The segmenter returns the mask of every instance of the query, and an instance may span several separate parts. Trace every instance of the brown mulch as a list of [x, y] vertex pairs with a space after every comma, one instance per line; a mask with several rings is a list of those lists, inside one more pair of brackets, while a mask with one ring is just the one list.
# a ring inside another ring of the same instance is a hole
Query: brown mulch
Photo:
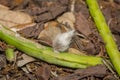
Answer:
[[[106, 66], [102, 65], [92, 66], [88, 68], [84, 69], [72, 69], [54, 65], [45, 62], [40, 60], [36, 60], [32, 62], [30, 62], [21, 67], [19, 67], [13, 62], [8, 62], [4, 53], [5, 49], [7, 48], [7, 44], [2, 41], [0, 41], [0, 80], [116, 80], [115, 74], [112, 73]], [[12, 10], [20, 10], [25, 12], [31, 15], [36, 25], [25, 28], [17, 32], [19, 33], [26, 38], [28, 38], [36, 41], [37, 42], [41, 42], [38, 38], [40, 32], [44, 29], [44, 25], [46, 22], [53, 21], [63, 14], [64, 13], [70, 11], [70, 0], [0, 0], [0, 4], [7, 6]], [[84, 35], [89, 41], [90, 42], [86, 45], [83, 44], [81, 50], [85, 51], [88, 55], [98, 55], [104, 57], [108, 57], [105, 50], [104, 45], [104, 44], [95, 27], [95, 25], [90, 16], [88, 8], [85, 2], [85, 0], [78, 0], [75, 5], [75, 18], [76, 16], [75, 28], [78, 32]], [[120, 51], [120, 0], [113, 0], [112, 4], [109, 0], [99, 0], [99, 3], [101, 7], [101, 9], [112, 32], [117, 43], [119, 49]], [[22, 58], [20, 56], [25, 53], [23, 53], [16, 49], [16, 60], [18, 60]], [[73, 43], [71, 47], [73, 47], [79, 50], [78, 46], [76, 46]], [[81, 40], [76, 41], [79, 43], [80, 41]], [[48, 43], [43, 43], [46, 44]]]

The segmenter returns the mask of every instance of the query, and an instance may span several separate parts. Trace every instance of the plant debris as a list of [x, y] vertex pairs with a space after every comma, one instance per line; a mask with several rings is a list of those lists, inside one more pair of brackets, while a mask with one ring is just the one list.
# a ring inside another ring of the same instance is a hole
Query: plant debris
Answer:
[[[56, 35], [60, 33], [66, 32], [68, 29], [75, 29], [79, 35], [79, 36], [73, 38], [73, 42], [72, 42], [68, 51], [74, 53], [78, 53], [81, 55], [96, 55], [101, 56], [104, 58], [108, 58], [108, 56], [105, 49], [104, 44], [98, 32], [95, 27], [95, 25], [90, 16], [88, 8], [85, 2], [85, 0], [77, 0], [77, 2], [73, 5], [75, 6], [73, 14], [64, 16], [65, 14], [70, 13], [71, 7], [70, 9], [71, 4], [70, 4], [72, 0], [11, 0], [1, 0], [0, 3], [0, 24], [2, 24], [11, 28], [11, 30], [18, 32], [18, 34], [35, 41], [43, 45], [52, 47], [52, 42]], [[16, 49], [15, 50], [16, 56], [16, 60], [14, 63], [7, 61], [7, 60], [5, 56], [5, 51], [8, 46], [6, 43], [1, 40], [0, 43], [0, 80], [117, 80], [115, 76], [111, 73], [109, 69], [103, 65], [92, 66], [85, 69], [70, 69], [65, 67], [53, 65], [40, 60], [34, 58], [28, 57], [22, 52]], [[99, 5], [101, 9], [105, 16], [107, 22], [114, 36], [115, 41], [117, 42], [117, 45], [120, 51], [120, 0], [100, 0]], [[71, 21], [71, 16], [73, 17]], [[82, 53], [80, 52], [84, 53], [86, 54], [80, 54]]]

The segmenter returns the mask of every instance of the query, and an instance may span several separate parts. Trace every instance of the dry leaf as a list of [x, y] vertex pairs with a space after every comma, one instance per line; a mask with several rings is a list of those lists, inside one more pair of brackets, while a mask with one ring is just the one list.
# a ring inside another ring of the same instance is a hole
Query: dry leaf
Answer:
[[22, 24], [11, 27], [10, 28], [11, 30], [16, 32], [22, 30], [33, 27], [34, 26], [35, 28], [36, 24], [37, 23], [32, 23], [28, 24]]
[[20, 68], [26, 73], [29, 73], [28, 69], [25, 67]]
[[8, 10], [9, 8], [5, 6], [0, 4], [0, 10], [1, 8], [4, 9]]
[[40, 33], [38, 38], [46, 42], [50, 45], [51, 45], [53, 40], [56, 36], [56, 35], [61, 33], [61, 31], [60, 27], [59, 27], [57, 22], [53, 21], [51, 22], [49, 22], [45, 24], [43, 32], [42, 30], [41, 33]]
[[[39, 41], [50, 46], [52, 46], [52, 43], [55, 37], [59, 34], [63, 32], [65, 32], [71, 30], [71, 29], [74, 30], [75, 17], [73, 13], [72, 12], [68, 12], [64, 14], [56, 20], [59, 22], [52, 21], [45, 24], [44, 29], [39, 35], [39, 37], [38, 38], [42, 41]], [[60, 24], [61, 23], [63, 24]]]
[[25, 25], [33, 23], [32, 21], [32, 17], [25, 13], [17, 11], [13, 11], [1, 8], [0, 9], [0, 24], [1, 24], [10, 28], [16, 26], [20, 25], [24, 25], [27, 24]]
[[69, 48], [68, 52], [76, 54], [85, 55], [87, 55], [82, 51], [80, 51], [74, 48]]
[[20, 67], [30, 62], [35, 61], [35, 59], [25, 54], [22, 54], [22, 58], [24, 59], [17, 61], [17, 66]]
[[66, 13], [65, 13], [57, 19], [58, 22], [63, 24], [66, 25], [66, 24], [70, 26], [71, 29], [74, 29], [75, 17], [75, 16], [72, 12], [68, 12]]

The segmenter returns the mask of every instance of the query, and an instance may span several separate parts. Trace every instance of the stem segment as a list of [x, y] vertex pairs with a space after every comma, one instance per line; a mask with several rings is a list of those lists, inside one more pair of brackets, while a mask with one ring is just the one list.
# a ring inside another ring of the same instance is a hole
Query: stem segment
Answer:
[[15, 57], [14, 50], [11, 48], [7, 48], [5, 51], [7, 60], [11, 62], [14, 61]]
[[89, 8], [91, 15], [93, 18], [95, 22], [97, 28], [101, 36], [102, 37], [105, 44], [106, 49], [109, 56], [112, 62], [112, 63], [114, 66], [116, 70], [120, 77], [120, 62], [119, 64], [120, 58], [120, 53], [115, 42], [111, 32], [108, 26], [102, 13], [97, 2], [97, 0], [86, 0], [86, 2]]
[[54, 53], [52, 49], [48, 47], [44, 47], [39, 44], [24, 38], [20, 36], [14, 32], [13, 32], [10, 30], [5, 28], [4, 26], [0, 25], [0, 39], [3, 40], [10, 45], [14, 46], [18, 49], [24, 52], [29, 55], [42, 60], [47, 62], [50, 63], [62, 66], [73, 68], [85, 68], [90, 66], [94, 66], [99, 64], [103, 64], [102, 62], [102, 58], [98, 57], [88, 56], [79, 55], [70, 53], [58, 53], [60, 54]]

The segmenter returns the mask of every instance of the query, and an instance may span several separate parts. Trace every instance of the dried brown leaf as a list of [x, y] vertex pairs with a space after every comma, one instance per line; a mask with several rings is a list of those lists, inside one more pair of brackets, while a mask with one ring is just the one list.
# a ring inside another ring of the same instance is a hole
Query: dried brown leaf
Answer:
[[21, 25], [25, 24], [23, 25], [28, 25], [29, 23], [29, 25], [34, 22], [32, 22], [32, 17], [25, 13], [17, 11], [13, 11], [1, 8], [0, 9], [0, 24], [1, 24], [10, 28], [16, 26]]
[[35, 59], [25, 54], [22, 54], [22, 56], [23, 60], [21, 60], [17, 61], [17, 66], [20, 67], [30, 62], [35, 61]]
[[61, 33], [61, 31], [60, 27], [59, 27], [57, 22], [54, 21], [50, 22], [49, 22], [45, 24], [43, 32], [42, 30], [41, 33], [40, 33], [38, 38], [42, 40], [50, 45], [51, 45], [53, 40], [57, 34]]
[[74, 48], [69, 48], [68, 52], [69, 51], [71, 53], [82, 55], [87, 55], [85, 53]]
[[64, 24], [65, 26], [66, 24], [71, 28], [69, 29], [74, 29], [75, 18], [75, 14], [74, 16], [73, 12], [67, 12], [62, 15], [63, 16], [58, 17], [57, 21], [60, 23]]
[[0, 4], [0, 10], [1, 8], [4, 9], [8, 10], [9, 8], [5, 6]]

